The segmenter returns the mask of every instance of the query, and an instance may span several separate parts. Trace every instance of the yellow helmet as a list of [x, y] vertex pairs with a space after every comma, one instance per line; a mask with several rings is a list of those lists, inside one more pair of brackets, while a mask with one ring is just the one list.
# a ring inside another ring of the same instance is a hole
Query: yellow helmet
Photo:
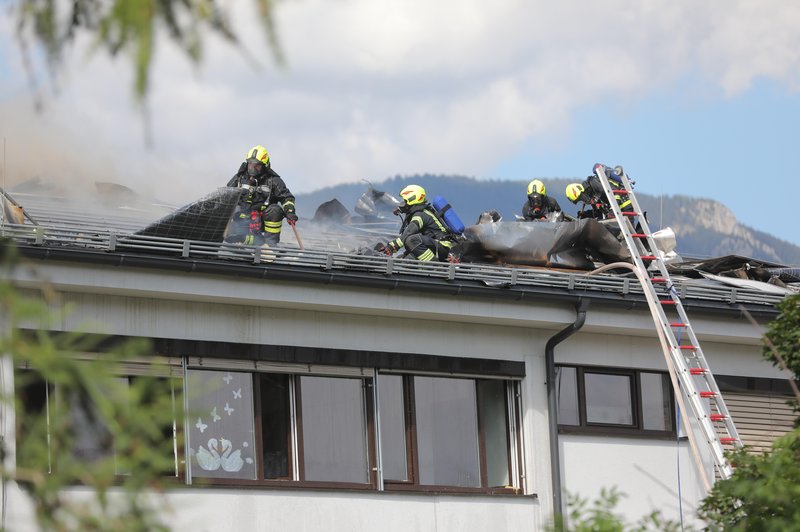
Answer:
[[245, 159], [255, 159], [259, 161], [266, 166], [269, 166], [270, 160], [269, 154], [263, 146], [259, 145], [254, 147], [249, 150]]
[[536, 179], [531, 181], [528, 185], [527, 190], [527, 195], [536, 194], [546, 195], [546, 188], [543, 182]]
[[583, 185], [579, 183], [572, 183], [566, 186], [566, 196], [572, 203], [576, 203], [585, 190]]
[[426, 192], [421, 186], [415, 185], [409, 185], [401, 190], [400, 195], [404, 202], [409, 206], [420, 204], [424, 202], [426, 198]]

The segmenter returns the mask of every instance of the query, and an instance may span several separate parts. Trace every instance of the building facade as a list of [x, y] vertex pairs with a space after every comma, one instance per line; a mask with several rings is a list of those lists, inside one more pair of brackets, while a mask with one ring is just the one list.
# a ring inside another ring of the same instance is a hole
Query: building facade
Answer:
[[[613, 486], [625, 495], [618, 509], [632, 521], [657, 509], [667, 518], [692, 522], [704, 491], [678, 417], [666, 365], [644, 297], [629, 279], [593, 277], [577, 272], [521, 271], [507, 268], [420, 264], [374, 257], [355, 265], [349, 257], [298, 252], [264, 263], [256, 256], [245, 262], [181, 251], [49, 247], [35, 240], [18, 242], [29, 267], [13, 270], [12, 282], [34, 297], [44, 282], [74, 309], [52, 331], [81, 331], [118, 338], [152, 339], [153, 355], [141, 365], [156, 364], [183, 394], [176, 394], [175, 423], [187, 442], [174, 448], [174, 488], [163, 497], [171, 509], [166, 519], [177, 530], [362, 530], [433, 531], [542, 530], [573, 495], [592, 499]], [[747, 436], [763, 442], [788, 427], [782, 410], [780, 373], [761, 359], [760, 337], [779, 297], [686, 283], [684, 303], [710, 365], [724, 390], [740, 399], [743, 416], [756, 399], [767, 405], [747, 419], [774, 418], [770, 425], [748, 428]], [[24, 494], [11, 484], [5, 503], [9, 530], [26, 530], [32, 519]], [[139, 375], [136, 364], [130, 364], [120, 384]], [[5, 368], [6, 385], [23, 368]], [[742, 316], [744, 308], [761, 323], [757, 328]], [[87, 437], [82, 451], [91, 457], [93, 442]], [[4, 420], [13, 431], [13, 411]], [[548, 380], [548, 364], [556, 376]]]

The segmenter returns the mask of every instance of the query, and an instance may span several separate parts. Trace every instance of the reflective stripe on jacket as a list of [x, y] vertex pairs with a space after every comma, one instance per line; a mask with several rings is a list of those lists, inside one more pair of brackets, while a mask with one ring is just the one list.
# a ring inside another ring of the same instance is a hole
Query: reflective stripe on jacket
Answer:
[[405, 242], [409, 236], [418, 233], [428, 236], [440, 242], [448, 247], [452, 245], [450, 233], [446, 226], [435, 213], [434, 209], [427, 202], [423, 204], [412, 206], [406, 216], [403, 223], [400, 236], [392, 242], [399, 248], [403, 247]]

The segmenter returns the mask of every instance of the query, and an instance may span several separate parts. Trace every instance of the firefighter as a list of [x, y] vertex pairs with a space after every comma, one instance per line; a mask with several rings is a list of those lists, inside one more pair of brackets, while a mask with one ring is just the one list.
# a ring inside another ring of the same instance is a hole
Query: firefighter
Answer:
[[[608, 218], [611, 212], [611, 208], [599, 178], [596, 174], [592, 174], [581, 183], [572, 183], [566, 186], [566, 196], [572, 203], [577, 205], [578, 201], [584, 202], [578, 214], [578, 218], [595, 218], [600, 220]], [[608, 167], [603, 167], [612, 190], [619, 190], [623, 187], [621, 177]], [[633, 207], [627, 194], [621, 193], [613, 195], [622, 212], [633, 212]]]
[[292, 226], [298, 219], [295, 208], [295, 199], [280, 176], [271, 167], [270, 156], [266, 149], [259, 145], [249, 150], [244, 161], [237, 172], [228, 182], [227, 187], [240, 187], [246, 189], [234, 214], [237, 227], [225, 240], [240, 242], [251, 245], [267, 244], [271, 246], [278, 245], [284, 217]]
[[446, 261], [454, 244], [453, 236], [441, 218], [436, 214], [435, 210], [426, 200], [426, 191], [419, 185], [408, 185], [399, 192], [403, 203], [398, 209], [404, 216], [399, 237], [385, 244], [379, 243], [375, 249], [391, 256], [405, 246], [408, 253], [420, 261]]
[[535, 179], [528, 184], [527, 191], [528, 199], [522, 209], [523, 217], [525, 221], [545, 220], [550, 213], [560, 213], [561, 209], [556, 199], [547, 195], [545, 186], [543, 182]]

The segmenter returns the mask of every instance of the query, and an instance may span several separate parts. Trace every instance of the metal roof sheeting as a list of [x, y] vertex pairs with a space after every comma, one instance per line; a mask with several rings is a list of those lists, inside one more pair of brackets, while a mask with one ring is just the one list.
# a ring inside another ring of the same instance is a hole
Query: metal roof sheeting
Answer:
[[[281, 247], [265, 249], [249, 246], [129, 234], [106, 230], [87, 231], [40, 225], [25, 225], [4, 225], [1, 233], [43, 258], [84, 253], [81, 260], [112, 262], [115, 255], [126, 255], [126, 265], [133, 254], [156, 260], [154, 267], [175, 268], [174, 260], [192, 262], [192, 271], [200, 263], [206, 264], [208, 271], [241, 273], [241, 266], [306, 273], [304, 280], [318, 279], [325, 283], [326, 274], [348, 274], [349, 278], [367, 277], [380, 280], [402, 279], [405, 285], [419, 284], [420, 289], [428, 289], [432, 280], [441, 283], [466, 283], [496, 290], [513, 289], [556, 291], [572, 294], [585, 293], [622, 299], [628, 296], [643, 297], [643, 292], [636, 278], [612, 274], [591, 275], [585, 272], [546, 269], [518, 268], [486, 264], [421, 262], [382, 256], [366, 256], [349, 253]], [[729, 307], [738, 303], [772, 307], [784, 297], [750, 288], [731, 287], [710, 281], [684, 278], [675, 280], [675, 288], [682, 299], [700, 301], [712, 306]], [[252, 272], [260, 276], [267, 273]]]

